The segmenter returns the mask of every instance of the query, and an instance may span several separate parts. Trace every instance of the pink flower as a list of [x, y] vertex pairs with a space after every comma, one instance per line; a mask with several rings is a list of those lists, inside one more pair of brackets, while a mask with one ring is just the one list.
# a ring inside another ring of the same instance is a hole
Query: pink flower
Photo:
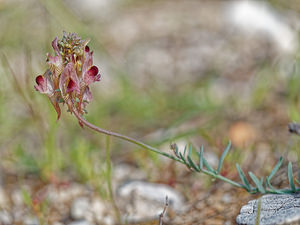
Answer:
[[92, 94], [90, 90], [89, 85], [97, 81], [100, 81], [101, 75], [99, 74], [99, 70], [97, 66], [93, 65], [93, 53], [87, 45], [90, 40], [83, 40], [74, 33], [68, 33], [64, 32], [62, 39], [55, 38], [51, 43], [55, 53], [54, 57], [47, 53], [47, 61], [49, 68], [44, 75], [40, 75], [36, 77], [36, 85], [33, 87], [39, 92], [48, 96], [56, 111], [59, 119], [60, 115], [60, 110], [59, 103], [66, 103], [71, 113], [75, 110], [81, 114], [86, 112], [85, 108], [92, 99]]

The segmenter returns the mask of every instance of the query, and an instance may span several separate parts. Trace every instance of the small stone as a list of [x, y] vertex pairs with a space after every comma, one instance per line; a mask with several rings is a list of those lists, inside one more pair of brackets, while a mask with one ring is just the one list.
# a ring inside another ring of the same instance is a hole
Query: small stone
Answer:
[[59, 222], [54, 222], [53, 225], [65, 225], [63, 223]]
[[3, 210], [4, 211], [0, 211], [0, 224], [6, 225], [7, 224], [11, 224], [12, 222], [12, 218], [11, 216], [7, 211]]
[[25, 217], [23, 221], [24, 225], [40, 225], [38, 218], [32, 216], [28, 216], [26, 217]]
[[53, 185], [49, 186], [48, 189], [48, 197], [51, 202], [56, 202], [54, 203], [60, 202], [60, 203], [69, 201], [74, 198], [85, 193], [86, 191], [86, 190], [83, 185], [72, 183], [71, 185], [66, 188], [58, 188]]
[[107, 225], [111, 225], [115, 224], [114, 218], [111, 216], [105, 216], [103, 219], [103, 224]]
[[100, 199], [96, 198], [94, 200], [93, 198], [90, 209], [96, 222], [101, 223], [103, 222], [103, 215], [107, 207], [105, 205]]
[[15, 206], [19, 206], [23, 205], [24, 201], [23, 203], [23, 195], [21, 190], [17, 189], [18, 190], [14, 190], [11, 195], [11, 197], [12, 201]]
[[69, 225], [94, 225], [94, 224], [86, 220], [81, 220], [79, 221], [75, 221], [68, 224]]
[[7, 207], [8, 202], [7, 195], [4, 189], [5, 188], [0, 187], [0, 207], [2, 208]]
[[222, 201], [225, 203], [230, 203], [232, 200], [232, 196], [230, 194], [226, 193], [222, 196]]
[[71, 209], [71, 217], [74, 219], [82, 219], [86, 218], [87, 212], [89, 211], [90, 205], [89, 199], [85, 197], [80, 197], [76, 199], [75, 199], [72, 204]]
[[300, 224], [300, 193], [297, 194], [279, 194], [281, 195], [270, 194], [262, 196], [260, 199], [249, 201], [248, 204], [242, 207], [239, 214], [236, 219], [237, 224], [244, 225], [252, 225], [256, 224], [257, 210], [258, 201], [261, 200], [260, 216], [260, 220], [259, 225], [283, 225]]
[[174, 211], [179, 212], [183, 212], [185, 209], [184, 201], [184, 197], [178, 192], [169, 186], [161, 184], [157, 184], [140, 181], [131, 181], [119, 187], [117, 192], [118, 196], [117, 200], [119, 204], [120, 208], [123, 213], [122, 220], [130, 222], [138, 222], [147, 220], [157, 218], [162, 211], [165, 205], [166, 196], [168, 196], [169, 207], [171, 207]]

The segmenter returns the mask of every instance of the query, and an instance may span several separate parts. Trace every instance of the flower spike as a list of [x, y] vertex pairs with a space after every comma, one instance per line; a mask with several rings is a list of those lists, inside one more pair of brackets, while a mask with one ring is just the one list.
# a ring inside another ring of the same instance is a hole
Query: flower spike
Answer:
[[92, 100], [92, 94], [90, 90], [89, 85], [97, 81], [100, 81], [101, 75], [99, 74], [99, 70], [97, 66], [93, 65], [93, 53], [87, 45], [90, 39], [83, 40], [74, 33], [65, 33], [61, 39], [55, 38], [51, 44], [55, 54], [54, 57], [48, 53], [46, 62], [48, 63], [49, 68], [44, 75], [40, 75], [36, 77], [36, 85], [33, 87], [39, 92], [48, 96], [57, 113], [59, 119], [61, 112], [59, 103], [67, 104], [68, 108], [71, 113], [75, 110], [81, 115], [87, 112], [86, 109], [87, 104]]

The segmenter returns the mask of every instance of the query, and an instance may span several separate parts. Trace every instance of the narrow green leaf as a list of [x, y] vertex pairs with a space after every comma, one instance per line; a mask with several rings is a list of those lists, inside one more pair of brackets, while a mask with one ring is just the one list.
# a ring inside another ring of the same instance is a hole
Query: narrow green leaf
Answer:
[[276, 173], [281, 166], [283, 161], [283, 159], [281, 156], [279, 160], [271, 172], [269, 176], [266, 177], [266, 183], [267, 187], [271, 189], [273, 191], [277, 190], [271, 185], [271, 180], [272, 178]]
[[261, 183], [261, 181], [251, 172], [249, 172], [249, 175], [257, 187], [260, 193], [264, 194], [265, 192], [265, 190]]
[[199, 172], [200, 170], [199, 169], [192, 160], [191, 158], [192, 150], [192, 146], [190, 143], [188, 152], [187, 161], [189, 162], [189, 166], [193, 168], [195, 170]]
[[201, 145], [200, 149], [200, 153], [198, 154], [199, 156], [199, 166], [202, 171], [203, 167], [203, 145]]
[[192, 145], [191, 144], [189, 145], [188, 156], [191, 157], [192, 151]]
[[276, 190], [271, 184], [269, 179], [267, 177], [266, 180], [266, 184], [269, 189], [273, 191], [277, 191]]
[[187, 145], [185, 145], [184, 150], [183, 156], [185, 157], [187, 148]]
[[251, 189], [251, 187], [246, 177], [245, 176], [244, 172], [242, 170], [238, 164], [236, 164], [236, 167], [239, 175], [241, 179], [244, 184], [247, 191], [249, 192]]
[[226, 148], [222, 154], [219, 161], [217, 171], [217, 173], [218, 175], [222, 167], [223, 162], [227, 154], [231, 147], [231, 143], [230, 140]]
[[264, 177], [261, 177], [260, 182], [260, 183], [263, 187], [264, 180]]
[[182, 154], [181, 151], [179, 154], [181, 159], [183, 160], [184, 164], [188, 165], [188, 164], [185, 158]]
[[281, 156], [278, 162], [275, 166], [271, 172], [269, 176], [268, 175], [266, 179], [270, 182], [270, 181], [272, 178], [276, 173], [281, 166], [283, 161], [283, 159]]
[[214, 170], [209, 164], [203, 156], [203, 163], [206, 168], [211, 172], [215, 173], [216, 175], [216, 171], [214, 171]]
[[290, 186], [293, 192], [297, 191], [296, 190], [294, 182], [293, 178], [294, 180], [293, 175], [292, 164], [293, 163], [289, 162], [288, 167], [288, 178]]
[[201, 171], [197, 166], [192, 160], [190, 156], [188, 154], [187, 159], [188, 160], [190, 167], [191, 167], [197, 171], [200, 172]]

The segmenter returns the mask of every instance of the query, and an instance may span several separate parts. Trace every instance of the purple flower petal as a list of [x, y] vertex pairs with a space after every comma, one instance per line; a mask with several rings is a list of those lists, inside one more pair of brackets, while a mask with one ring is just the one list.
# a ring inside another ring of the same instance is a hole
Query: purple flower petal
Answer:
[[84, 75], [84, 81], [87, 86], [92, 83], [96, 81], [95, 78], [97, 77], [98, 71], [98, 67], [96, 66], [92, 66]]
[[79, 94], [80, 92], [79, 80], [75, 70], [73, 62], [69, 62], [65, 67], [60, 77], [59, 84], [60, 90], [62, 91], [62, 95], [64, 95], [64, 89], [66, 94], [67, 93], [74, 90]]
[[60, 56], [60, 54], [58, 46], [58, 38], [57, 37], [51, 42], [53, 43], [51, 43], [53, 48], [58, 56]]

